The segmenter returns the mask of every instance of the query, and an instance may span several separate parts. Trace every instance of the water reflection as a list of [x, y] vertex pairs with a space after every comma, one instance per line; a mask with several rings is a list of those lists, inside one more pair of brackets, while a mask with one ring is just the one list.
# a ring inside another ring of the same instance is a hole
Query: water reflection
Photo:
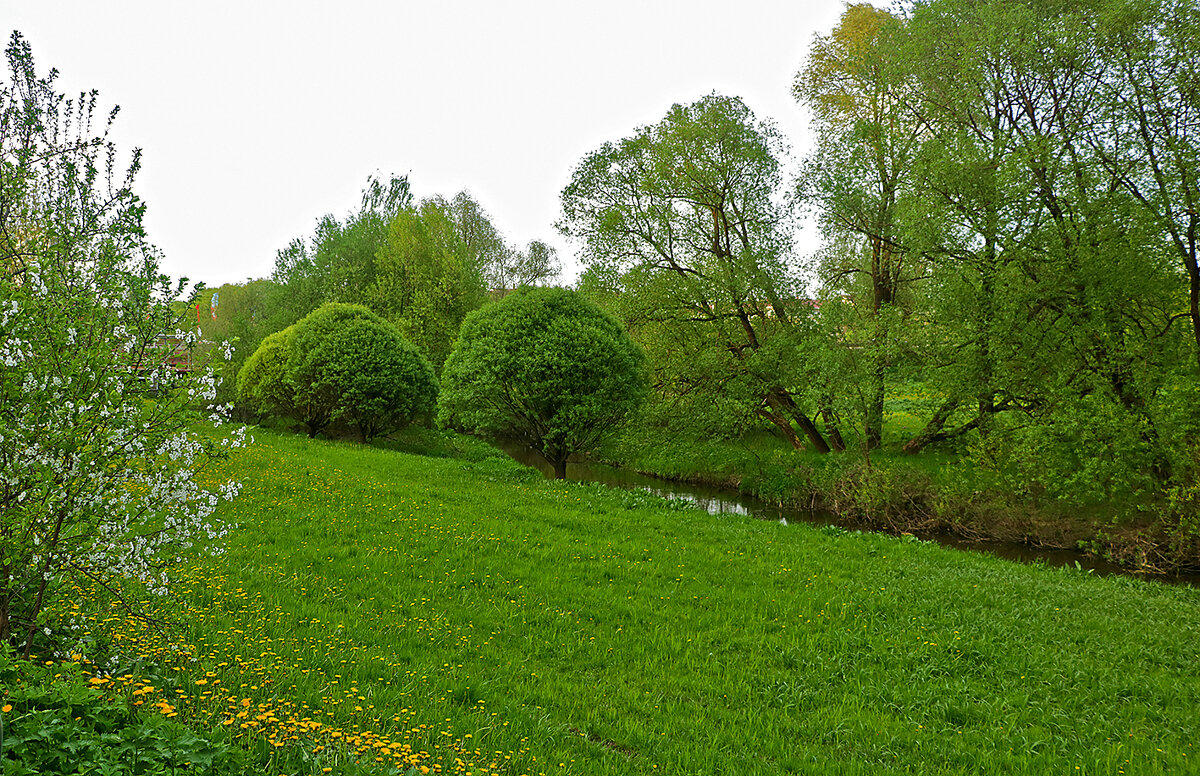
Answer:
[[[777, 507], [729, 489], [670, 481], [590, 462], [578, 463], [567, 464], [567, 480], [598, 483], [614, 487], [643, 490], [662, 498], [686, 501], [714, 515], [749, 516], [786, 525], [797, 521], [819, 526], [832, 525], [853, 530], [859, 527], [831, 512]], [[1076, 566], [1100, 575], [1118, 574], [1157, 579], [1170, 583], [1186, 583], [1200, 588], [1200, 573], [1183, 573], [1171, 575], [1138, 574], [1127, 568], [1071, 550], [1038, 548], [1014, 542], [974, 541], [943, 533], [923, 533], [918, 537], [961, 550], [985, 552], [1005, 559], [1027, 563], [1042, 563], [1052, 566]], [[505, 445], [500, 448], [516, 460], [539, 470], [548, 477], [553, 477], [553, 469], [537, 452], [519, 445]]]

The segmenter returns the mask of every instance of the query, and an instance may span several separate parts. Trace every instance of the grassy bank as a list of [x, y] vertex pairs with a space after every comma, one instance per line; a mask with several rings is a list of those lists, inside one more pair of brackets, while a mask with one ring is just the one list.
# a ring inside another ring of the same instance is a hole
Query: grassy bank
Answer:
[[119, 612], [88, 624], [85, 640], [105, 670], [97, 679], [106, 692], [136, 700], [147, 713], [166, 715], [245, 744], [274, 773], [354, 772], [355, 768], [404, 773], [602, 774], [1175, 773], [1196, 770], [1200, 594], [1196, 590], [1016, 564], [893, 537], [776, 524], [680, 509], [643, 494], [552, 482], [476, 448], [465, 461], [260, 433], [257, 443], [227, 464], [246, 485], [223, 515], [239, 523], [226, 554], [190, 566], [164, 612], [182, 626], [167, 634]]
[[1041, 547], [1078, 549], [1130, 567], [1159, 572], [1200, 566], [1200, 545], [1193, 529], [1154, 516], [1166, 506], [1110, 502], [1068, 502], [1035, 492], [1012, 493], [994, 473], [982, 472], [958, 455], [925, 451], [920, 457], [904, 455], [895, 445], [871, 452], [869, 459], [860, 451], [829, 455], [794, 450], [784, 441], [768, 433], [751, 434], [739, 440], [681, 438], [644, 427], [628, 429], [599, 452], [597, 458], [608, 464], [667, 479], [732, 488], [770, 503], [793, 507], [827, 509], [863, 527], [898, 532], [949, 532], [966, 538], [1022, 542]]

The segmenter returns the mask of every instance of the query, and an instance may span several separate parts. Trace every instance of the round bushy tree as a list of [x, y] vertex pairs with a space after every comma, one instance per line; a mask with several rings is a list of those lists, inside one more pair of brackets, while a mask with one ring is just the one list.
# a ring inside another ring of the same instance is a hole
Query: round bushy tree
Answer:
[[354, 425], [364, 441], [408, 423], [416, 416], [434, 410], [438, 386], [431, 366], [417, 348], [405, 340], [397, 328], [364, 306], [333, 303], [320, 307], [288, 329], [266, 338], [240, 371], [238, 379], [239, 398], [261, 412], [270, 412], [301, 421], [312, 437], [336, 420]]
[[566, 462], [571, 453], [588, 452], [641, 404], [648, 386], [642, 351], [614, 318], [575, 292], [559, 288], [521, 289], [467, 316], [443, 372], [439, 419], [445, 424], [490, 437], [523, 441], [538, 452], [554, 467], [556, 478], [565, 478]]
[[343, 385], [336, 379], [343, 371], [339, 368], [331, 368], [329, 349], [330, 342], [339, 329], [357, 320], [383, 321], [378, 315], [361, 305], [334, 303], [328, 303], [311, 312], [294, 325], [288, 349], [288, 359], [285, 378], [291, 390], [299, 418], [308, 428], [309, 436], [313, 437], [338, 417]]
[[286, 379], [290, 339], [294, 326], [267, 336], [247, 359], [237, 374], [236, 387], [238, 400], [256, 412], [274, 414], [296, 418], [297, 412], [294, 402], [294, 393]]
[[357, 318], [348, 321], [329, 335], [311, 356], [315, 371], [322, 383], [336, 388], [337, 394], [333, 417], [356, 426], [363, 443], [378, 435], [406, 425], [416, 416], [432, 412], [436, 406], [437, 382], [431, 365], [415, 346], [406, 341], [395, 326], [382, 319]]

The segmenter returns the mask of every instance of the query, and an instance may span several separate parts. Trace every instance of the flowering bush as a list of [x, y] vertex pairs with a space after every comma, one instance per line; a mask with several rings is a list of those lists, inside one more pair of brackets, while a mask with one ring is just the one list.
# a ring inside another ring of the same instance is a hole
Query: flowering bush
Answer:
[[[213, 455], [243, 442], [242, 432], [224, 436], [204, 430], [194, 409], [215, 399], [213, 369], [196, 365], [196, 335], [184, 329], [185, 308], [177, 302], [185, 287], [159, 273], [157, 252], [146, 240], [142, 226], [144, 206], [130, 188], [140, 160], [135, 152], [124, 176], [118, 174], [117, 153], [108, 135], [116, 110], [95, 130], [96, 92], [71, 100], [55, 92], [55, 73], [38, 78], [28, 44], [15, 32], [6, 51], [9, 78], [0, 82], [0, 640], [23, 645], [28, 656], [43, 613], [70, 574], [83, 574], [112, 587], [125, 578], [140, 580], [156, 592], [166, 587], [166, 566], [226, 531], [212, 516], [219, 499], [236, 495], [237, 483], [203, 488], [195, 475]], [[210, 405], [210, 420], [220, 423], [222, 412]]]

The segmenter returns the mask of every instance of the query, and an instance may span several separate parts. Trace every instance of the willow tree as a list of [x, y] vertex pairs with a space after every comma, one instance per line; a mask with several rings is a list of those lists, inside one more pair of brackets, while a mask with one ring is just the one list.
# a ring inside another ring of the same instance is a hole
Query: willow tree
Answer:
[[[758, 120], [740, 99], [713, 94], [689, 105], [674, 105], [660, 123], [640, 128], [622, 140], [609, 142], [584, 157], [563, 192], [560, 231], [580, 244], [587, 269], [622, 281], [635, 316], [629, 323], [636, 327], [651, 325], [677, 331], [704, 352], [708, 365], [721, 373], [707, 376], [715, 390], [727, 379], [752, 384], [756, 411], [783, 431], [797, 448], [803, 444], [793, 430], [793, 422], [816, 450], [827, 453], [831, 446], [813, 419], [814, 408], [800, 390], [805, 364], [793, 344], [807, 327], [808, 307], [798, 302], [800, 285], [790, 261], [792, 217], [781, 201], [780, 162], [786, 147], [772, 124]], [[665, 374], [660, 363], [657, 380], [669, 386], [697, 379], [693, 364]]]
[[904, 306], [901, 297], [906, 287], [924, 276], [919, 253], [906, 246], [905, 223], [917, 213], [911, 183], [913, 162], [919, 145], [920, 124], [907, 103], [907, 72], [894, 56], [897, 38], [902, 34], [901, 18], [865, 3], [848, 6], [836, 27], [827, 35], [815, 37], [807, 62], [794, 81], [794, 95], [812, 113], [817, 145], [806, 161], [800, 181], [800, 195], [815, 206], [829, 246], [821, 266], [827, 291], [848, 295], [854, 302], [850, 309], [862, 312], [856, 328], [866, 329], [857, 339], [866, 361], [863, 418], [866, 445], [877, 448], [882, 440], [886, 375], [893, 362], [896, 312]]
[[552, 467], [558, 480], [565, 478], [567, 461], [572, 454], [589, 452], [641, 404], [647, 388], [643, 354], [617, 320], [575, 291], [559, 288], [523, 288], [469, 315], [445, 367], [439, 413], [441, 423], [502, 440], [517, 440], [538, 451]]
[[1103, 94], [1106, 106], [1089, 125], [1089, 140], [1114, 179], [1156, 223], [1182, 274], [1186, 292], [1186, 312], [1177, 315], [1190, 323], [1193, 359], [1200, 366], [1200, 133], [1196, 132], [1200, 111], [1200, 8], [1189, 0], [1129, 0], [1110, 12], [1090, 18], [1093, 34], [1086, 40], [1099, 54], [1089, 85]]

